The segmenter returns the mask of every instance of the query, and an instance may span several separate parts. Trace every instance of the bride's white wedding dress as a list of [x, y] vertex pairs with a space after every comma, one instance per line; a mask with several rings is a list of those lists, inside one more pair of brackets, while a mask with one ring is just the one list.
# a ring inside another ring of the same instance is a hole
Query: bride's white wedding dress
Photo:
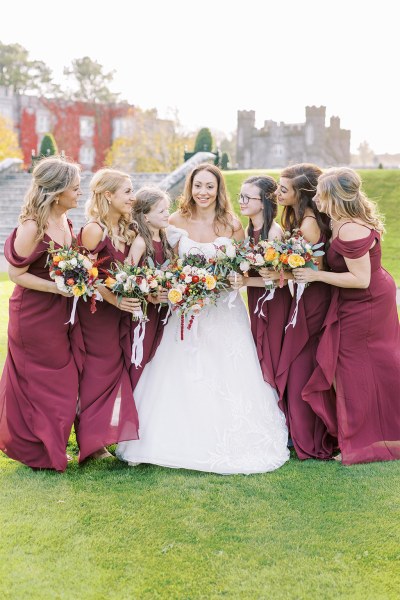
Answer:
[[[180, 340], [180, 318], [174, 311], [165, 327], [162, 339], [154, 357], [145, 367], [134, 393], [135, 401], [139, 416], [139, 440], [118, 443], [117, 456], [128, 463], [150, 463], [168, 467], [191, 469], [222, 474], [246, 474], [267, 472], [277, 469], [289, 459], [288, 434], [284, 416], [278, 406], [276, 393], [263, 379], [250, 328], [248, 314], [239, 293], [230, 309], [225, 298], [220, 298], [217, 305], [205, 308], [197, 318], [197, 331], [185, 328], [184, 341]], [[170, 226], [167, 230], [169, 242], [174, 246], [179, 242], [179, 253], [181, 257], [195, 247], [208, 257], [215, 255], [215, 244], [231, 243], [228, 238], [217, 238], [214, 243], [200, 243], [190, 239], [186, 231]]]

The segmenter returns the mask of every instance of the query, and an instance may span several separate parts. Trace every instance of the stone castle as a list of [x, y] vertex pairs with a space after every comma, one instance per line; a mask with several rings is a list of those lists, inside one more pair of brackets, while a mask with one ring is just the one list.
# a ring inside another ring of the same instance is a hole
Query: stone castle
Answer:
[[271, 120], [265, 121], [263, 127], [258, 130], [255, 126], [255, 111], [238, 110], [237, 131], [237, 169], [266, 168], [282, 168], [288, 165], [303, 162], [311, 162], [323, 167], [350, 165], [350, 131], [341, 129], [339, 117], [332, 116], [328, 128], [325, 124], [326, 114], [326, 106], [306, 106], [306, 123], [296, 124], [277, 123]]

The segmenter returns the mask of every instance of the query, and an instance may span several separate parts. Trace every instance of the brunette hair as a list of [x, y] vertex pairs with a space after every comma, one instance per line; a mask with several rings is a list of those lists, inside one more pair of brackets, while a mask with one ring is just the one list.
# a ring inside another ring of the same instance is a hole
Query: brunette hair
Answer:
[[202, 163], [193, 169], [186, 179], [184, 190], [179, 202], [179, 209], [183, 217], [190, 219], [196, 207], [192, 192], [193, 182], [196, 175], [202, 171], [208, 171], [216, 177], [217, 181], [217, 195], [214, 222], [214, 231], [217, 236], [220, 232], [218, 228], [220, 226], [226, 229], [227, 227], [231, 229], [231, 236], [235, 230], [233, 225], [234, 217], [234, 212], [228, 194], [222, 172], [214, 165], [206, 163]]
[[317, 165], [310, 163], [300, 163], [285, 168], [279, 175], [284, 178], [290, 179], [297, 199], [297, 204], [294, 206], [285, 206], [282, 213], [281, 222], [284, 229], [290, 231], [296, 228], [300, 228], [307, 208], [311, 209], [316, 219], [317, 223], [322, 235], [329, 239], [331, 232], [329, 225], [329, 217], [325, 214], [319, 212], [313, 200], [316, 193], [317, 183], [322, 171]]
[[[242, 184], [252, 184], [259, 188], [263, 209], [263, 226], [260, 235], [260, 239], [268, 240], [268, 235], [273, 222], [277, 214], [278, 210], [277, 201], [275, 193], [277, 189], [277, 183], [272, 177], [265, 175], [267, 176], [253, 176], [246, 179]], [[248, 234], [250, 237], [254, 237], [254, 226], [251, 218], [249, 219]]]

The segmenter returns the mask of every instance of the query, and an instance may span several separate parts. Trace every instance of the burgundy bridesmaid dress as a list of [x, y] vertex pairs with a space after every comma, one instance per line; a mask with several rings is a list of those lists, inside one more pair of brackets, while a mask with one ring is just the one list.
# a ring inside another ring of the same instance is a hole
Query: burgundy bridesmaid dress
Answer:
[[[328, 250], [328, 263], [334, 272], [348, 272], [344, 258], [357, 259], [369, 253], [371, 264], [371, 279], [368, 289], [335, 288], [330, 309], [324, 324], [324, 329], [317, 355], [318, 366], [303, 392], [303, 397], [324, 421], [332, 434], [338, 436], [343, 464], [348, 465], [356, 463], [400, 459], [400, 330], [396, 305], [396, 286], [392, 277], [381, 267], [381, 250], [379, 233], [371, 229], [370, 235], [364, 239], [345, 241], [336, 236]], [[336, 378], [336, 402], [325, 402], [325, 392]]]
[[[96, 312], [91, 314], [89, 302], [78, 302], [78, 311], [86, 353], [85, 363], [80, 379], [78, 412], [75, 426], [79, 448], [79, 461], [81, 462], [103, 447], [123, 441], [138, 439], [138, 419], [129, 372], [131, 361], [131, 314], [120, 310], [104, 300], [96, 302]], [[123, 262], [128, 255], [129, 245], [123, 253], [114, 247], [109, 237], [105, 236], [95, 249], [91, 250], [90, 254], [97, 254], [98, 260], [104, 259], [99, 266], [100, 278], [102, 274], [102, 269], [108, 269], [114, 261]]]
[[[136, 367], [132, 364], [130, 372], [133, 388], [135, 388], [146, 365], [153, 357], [161, 341], [163, 333], [164, 327], [163, 321], [167, 314], [168, 307], [157, 304], [148, 303], [147, 312], [148, 321], [146, 323], [145, 336], [143, 342], [143, 358], [140, 366]], [[164, 263], [166, 259], [164, 253], [162, 241], [153, 241], [154, 254], [154, 261], [156, 265], [160, 265]], [[133, 330], [139, 325], [135, 324]]]
[[[264, 379], [267, 382], [276, 389], [277, 387], [275, 380], [277, 370], [285, 333], [285, 326], [288, 321], [289, 312], [291, 304], [291, 295], [288, 286], [286, 285], [282, 288], [276, 288], [274, 298], [265, 302], [262, 309], [264, 316], [255, 313], [258, 301], [265, 294], [265, 289], [257, 287], [247, 287], [248, 303], [251, 328]], [[260, 230], [254, 231], [254, 242], [257, 244], [259, 240]], [[258, 271], [250, 270], [249, 276], [254, 277], [259, 276]]]
[[[16, 285], [9, 302], [8, 352], [0, 385], [0, 447], [8, 456], [33, 468], [47, 468], [63, 472], [67, 465], [66, 448], [76, 412], [78, 389], [78, 370], [82, 365], [82, 339], [78, 322], [73, 326], [68, 324], [72, 308], [72, 299], [57, 294], [38, 291]], [[28, 273], [50, 281], [49, 268], [45, 266], [50, 238], [46, 235], [29, 257], [20, 257], [14, 249], [16, 229], [5, 242], [4, 253], [9, 263], [18, 268], [29, 266]], [[54, 241], [55, 247], [60, 246]]]
[[[312, 374], [316, 366], [316, 354], [322, 328], [331, 300], [331, 287], [323, 283], [314, 282], [306, 287], [298, 305], [297, 321], [295, 326], [290, 325], [286, 330], [285, 336], [277, 370], [276, 381], [279, 392], [282, 409], [286, 414], [289, 431], [298, 458], [302, 460], [311, 458], [322, 459], [330, 459], [337, 446], [337, 441], [328, 431], [324, 422], [302, 398], [302, 391]], [[296, 305], [296, 284], [290, 312], [291, 318]], [[325, 391], [326, 400], [330, 401], [331, 397], [334, 392], [333, 388]]]

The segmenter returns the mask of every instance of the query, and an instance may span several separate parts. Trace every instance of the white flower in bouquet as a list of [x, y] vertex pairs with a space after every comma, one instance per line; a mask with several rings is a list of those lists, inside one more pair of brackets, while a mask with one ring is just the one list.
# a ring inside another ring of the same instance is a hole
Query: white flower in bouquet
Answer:
[[66, 261], [60, 261], [58, 264], [58, 268], [62, 270], [66, 267]]
[[128, 275], [124, 272], [123, 272], [116, 274], [115, 279], [120, 283], [121, 283], [127, 280]]
[[182, 270], [182, 271], [185, 275], [189, 275], [192, 271], [192, 267], [190, 265], [186, 265]]
[[173, 277], [173, 274], [170, 272], [169, 271], [165, 272], [165, 277], [168, 281], [169, 280]]
[[187, 284], [192, 282], [192, 276], [190, 275], [186, 275], [185, 279], [184, 280], [186, 284], [187, 282]]
[[182, 267], [183, 263], [183, 259], [179, 258], [177, 261], [177, 265], [179, 268]]
[[129, 280], [125, 282], [123, 286], [124, 291], [128, 292], [129, 291], [132, 289], [132, 282]]
[[201, 269], [201, 267], [198, 271], [197, 275], [202, 278], [203, 277], [205, 277], [208, 273], [206, 269]]
[[73, 258], [69, 260], [69, 265], [74, 266], [78, 265], [77, 264], [77, 260], [74, 256]]
[[255, 256], [255, 264], [259, 266], [262, 266], [264, 263], [264, 257], [260, 254], [257, 253]]
[[58, 289], [61, 291], [68, 292], [68, 288], [65, 285], [64, 278], [61, 276], [55, 276], [54, 280], [56, 284]]
[[191, 272], [192, 275], [197, 275], [199, 270], [199, 268], [194, 266], [193, 265]]
[[150, 289], [154, 289], [158, 287], [158, 283], [156, 279], [155, 278], [153, 279], [149, 282], [149, 285]]
[[225, 252], [223, 252], [219, 247], [216, 253], [216, 258], [220, 260], [223, 260], [226, 256]]
[[149, 291], [149, 287], [148, 283], [144, 278], [139, 285], [139, 289], [144, 293], [148, 293]]
[[236, 250], [233, 244], [229, 244], [226, 249], [226, 254], [228, 258], [232, 258], [231, 259], [236, 257]]
[[191, 308], [191, 311], [196, 314], [198, 314], [201, 310], [202, 307], [198, 304], [194, 304]]
[[250, 266], [250, 262], [246, 260], [242, 260], [239, 266], [239, 267], [242, 272], [247, 272], [249, 270]]
[[164, 276], [164, 272], [163, 271], [159, 269], [155, 269], [155, 277], [162, 277]]

